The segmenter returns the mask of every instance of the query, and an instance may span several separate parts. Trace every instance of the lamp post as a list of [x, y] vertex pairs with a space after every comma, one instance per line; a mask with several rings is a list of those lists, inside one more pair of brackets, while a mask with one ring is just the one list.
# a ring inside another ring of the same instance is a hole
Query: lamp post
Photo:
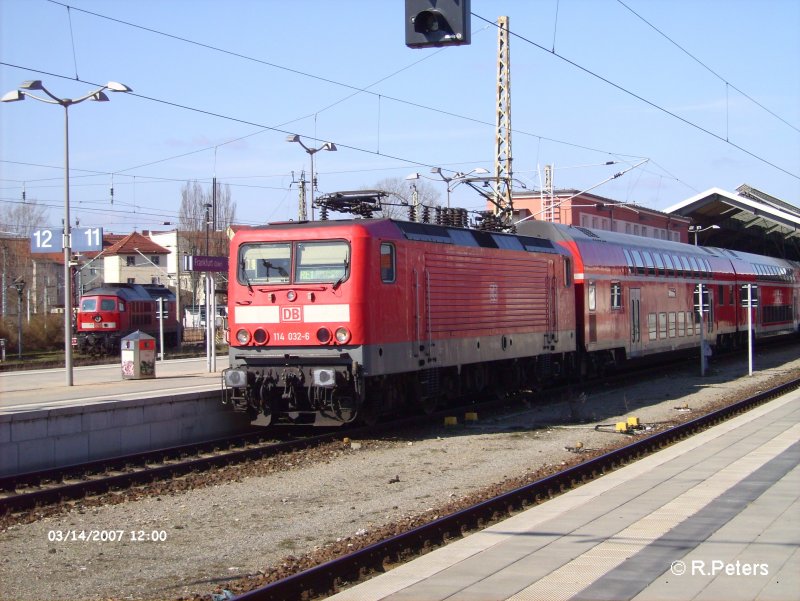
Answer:
[[705, 231], [713, 229], [720, 229], [720, 225], [713, 225], [704, 227], [697, 225], [687, 227], [689, 232], [694, 234], [694, 245], [697, 246], [698, 244], [698, 234]]
[[300, 144], [300, 146], [310, 155], [311, 171], [311, 192], [310, 196], [311, 204], [311, 220], [314, 221], [314, 203], [315, 181], [314, 156], [319, 150], [333, 151], [337, 151], [335, 144], [331, 142], [326, 142], [317, 148], [312, 148], [305, 145], [302, 141], [299, 135], [291, 134], [287, 136], [286, 141]]
[[22, 310], [23, 292], [26, 284], [22, 276], [18, 276], [12, 283], [12, 287], [15, 288], [18, 294], [18, 359], [22, 360]]
[[[69, 165], [69, 107], [87, 100], [100, 101], [109, 101], [108, 97], [103, 91], [108, 90], [115, 92], [128, 92], [132, 89], [120, 83], [111, 81], [104, 85], [78, 98], [73, 99], [57, 97], [47, 90], [40, 80], [23, 81], [19, 89], [6, 93], [0, 100], [4, 102], [22, 101], [27, 97], [46, 103], [59, 105], [64, 108], [64, 145], [65, 167], [64, 188], [65, 192], [64, 209], [64, 232], [63, 236], [64, 264], [64, 338], [66, 386], [73, 386], [72, 359], [72, 299], [71, 260], [70, 211]], [[42, 91], [49, 99], [32, 94], [28, 90]]]

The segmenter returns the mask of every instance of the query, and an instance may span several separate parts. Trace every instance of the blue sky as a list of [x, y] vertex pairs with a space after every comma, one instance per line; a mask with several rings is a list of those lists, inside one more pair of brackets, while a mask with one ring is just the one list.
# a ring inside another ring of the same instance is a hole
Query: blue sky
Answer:
[[[310, 144], [333, 141], [339, 151], [316, 154], [320, 193], [371, 187], [384, 178], [430, 173], [432, 165], [451, 171], [493, 170], [497, 33], [493, 24], [501, 14], [510, 17], [514, 176], [530, 188], [538, 188], [543, 165], [554, 164], [556, 187], [587, 189], [645, 158], [650, 162], [592, 190], [598, 195], [661, 209], [714, 186], [731, 191], [744, 182], [794, 204], [800, 204], [800, 3], [796, 0], [503, 0], [472, 0], [472, 45], [455, 48], [411, 50], [404, 45], [403, 0], [62, 0], [0, 0], [0, 94], [15, 89], [23, 80], [40, 79], [57, 96], [75, 98], [112, 79], [130, 85], [134, 94], [112, 94], [110, 103], [84, 103], [69, 109], [72, 213], [83, 225], [120, 233], [160, 227], [162, 221], [177, 221], [181, 187], [188, 181], [210, 182], [212, 176], [230, 187], [239, 222], [254, 224], [296, 217], [297, 193], [291, 177], [310, 165], [300, 146], [285, 142], [287, 133], [299, 133]], [[0, 105], [0, 204], [21, 202], [23, 184], [28, 198], [50, 207], [48, 226], [59, 226], [63, 210], [63, 109], [30, 100]], [[482, 209], [481, 199], [465, 185], [453, 190], [453, 205]], [[432, 183], [444, 198], [446, 185]], [[114, 204], [108, 193], [113, 174]]]

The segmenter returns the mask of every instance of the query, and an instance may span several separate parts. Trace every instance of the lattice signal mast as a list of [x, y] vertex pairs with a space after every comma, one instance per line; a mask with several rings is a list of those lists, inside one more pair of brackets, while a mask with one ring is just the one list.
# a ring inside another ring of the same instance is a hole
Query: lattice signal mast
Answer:
[[511, 129], [511, 93], [509, 31], [509, 18], [501, 15], [498, 19], [498, 60], [496, 102], [496, 124], [494, 189], [495, 213], [505, 212], [510, 218], [512, 209], [512, 158]]

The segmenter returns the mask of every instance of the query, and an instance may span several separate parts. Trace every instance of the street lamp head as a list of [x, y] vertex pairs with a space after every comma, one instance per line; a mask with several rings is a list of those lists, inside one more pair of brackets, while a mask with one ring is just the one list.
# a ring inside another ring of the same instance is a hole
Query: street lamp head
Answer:
[[322, 149], [329, 151], [337, 151], [337, 148], [334, 143], [330, 142], [325, 142], [322, 147]]
[[20, 86], [20, 88], [28, 90], [45, 90], [41, 80], [30, 80], [23, 82]]
[[439, 167], [432, 167], [430, 171], [431, 173], [440, 174], [441, 174], [441, 168]]
[[490, 173], [487, 169], [478, 167], [480, 168], [473, 169], [472, 173], [479, 174], [486, 174]]
[[107, 95], [102, 91], [99, 91], [95, 93], [89, 99], [93, 101], [104, 102], [110, 101]]
[[409, 174], [405, 178], [405, 180], [416, 180], [420, 178], [421, 177], [419, 173], [417, 172]]
[[113, 81], [109, 81], [105, 87], [110, 90], [114, 92], [133, 92], [132, 88], [121, 83]]
[[288, 134], [286, 138], [286, 142], [300, 142], [300, 138], [299, 135], [295, 134]]
[[21, 101], [25, 99], [25, 94], [19, 90], [14, 90], [5, 94], [0, 100], [0, 101], [4, 102], [8, 102]]

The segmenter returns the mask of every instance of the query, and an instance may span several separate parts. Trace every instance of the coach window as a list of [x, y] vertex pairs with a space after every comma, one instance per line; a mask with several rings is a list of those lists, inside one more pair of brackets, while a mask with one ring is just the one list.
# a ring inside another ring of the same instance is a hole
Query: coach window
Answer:
[[564, 283], [565, 287], [571, 286], [572, 282], [572, 273], [571, 260], [568, 258], [564, 258]]
[[119, 304], [119, 311], [121, 312], [125, 312], [125, 302], [121, 300], [120, 300], [118, 304]]
[[596, 311], [596, 287], [595, 282], [589, 282], [588, 287], [588, 311]]
[[667, 337], [667, 312], [659, 312], [659, 338], [663, 339]]
[[644, 265], [641, 252], [637, 250], [636, 251], [632, 251], [632, 253], [637, 270], [639, 274], [644, 274]]
[[611, 309], [621, 309], [622, 305], [621, 282], [611, 282]]
[[691, 268], [688, 260], [686, 256], [681, 255], [680, 258], [681, 263], [683, 267], [683, 274], [681, 274], [685, 277], [690, 277], [691, 275]]
[[655, 313], [648, 313], [648, 326], [649, 340], [657, 340], [657, 318]]
[[628, 249], [623, 248], [623, 251], [628, 269], [629, 273], [634, 273], [634, 264], [633, 259], [630, 252], [629, 253]]
[[647, 266], [647, 274], [654, 274], [654, 262], [651, 253], [647, 251], [643, 252], [646, 268]]
[[382, 243], [380, 246], [380, 261], [381, 281], [385, 283], [391, 283], [395, 281], [395, 252], [394, 245], [389, 243]]
[[657, 275], [664, 275], [665, 271], [664, 263], [660, 254], [661, 253], [653, 252], [654, 257], [657, 270]]
[[663, 257], [666, 269], [666, 275], [670, 276], [674, 275], [674, 267], [671, 256], [665, 253]]

